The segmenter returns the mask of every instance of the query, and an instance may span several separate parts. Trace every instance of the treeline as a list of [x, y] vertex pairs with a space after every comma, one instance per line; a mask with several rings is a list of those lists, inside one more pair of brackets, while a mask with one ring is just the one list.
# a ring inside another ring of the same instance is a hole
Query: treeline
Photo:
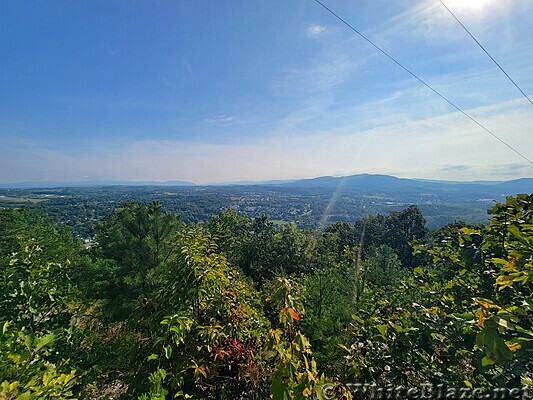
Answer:
[[205, 399], [352, 399], [348, 383], [413, 386], [428, 383], [473, 387], [521, 387], [532, 382], [532, 337], [533, 195], [519, 195], [491, 208], [492, 221], [486, 226], [466, 226], [460, 222], [429, 231], [416, 205], [394, 213], [366, 217], [353, 224], [336, 222], [322, 231], [297, 229], [294, 225], [276, 226], [266, 215], [252, 219], [227, 209], [200, 225], [185, 224], [176, 213], [165, 212], [159, 203], [124, 203], [97, 226], [93, 246], [87, 249], [65, 229], [57, 229], [46, 218], [26, 208], [0, 211], [0, 399], [161, 399], [182, 398]]

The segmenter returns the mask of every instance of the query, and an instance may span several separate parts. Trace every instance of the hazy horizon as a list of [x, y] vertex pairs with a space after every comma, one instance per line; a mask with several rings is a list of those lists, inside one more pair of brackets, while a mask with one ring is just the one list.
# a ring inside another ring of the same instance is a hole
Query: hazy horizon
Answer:
[[[2, 55], [0, 81], [0, 182], [166, 181], [181, 180], [200, 184], [250, 181], [285, 180], [366, 173], [392, 175], [406, 178], [456, 181], [505, 180], [533, 177], [533, 166], [473, 123], [374, 49], [311, 0], [261, 2], [238, 0], [229, 5], [221, 2], [109, 2], [29, 1], [5, 2], [0, 20], [0, 48]], [[533, 108], [468, 36], [439, 2], [406, 0], [347, 3], [339, 0], [330, 0], [325, 3], [397, 59], [527, 157], [533, 158]], [[447, 0], [447, 4], [529, 96], [533, 91], [533, 2], [526, 0]]]
[[167, 182], [170, 186], [174, 185], [179, 186], [186, 186], [185, 184], [190, 183], [196, 186], [223, 185], [231, 185], [235, 184], [239, 185], [254, 184], [277, 183], [286, 183], [303, 180], [310, 180], [322, 178], [347, 178], [353, 176], [359, 176], [363, 175], [374, 176], [383, 176], [401, 179], [407, 179], [417, 181], [426, 181], [460, 183], [491, 183], [508, 182], [523, 179], [533, 179], [529, 177], [498, 180], [454, 180], [414, 178], [384, 174], [374, 174], [360, 173], [362, 174], [344, 175], [328, 175], [312, 176], [282, 179], [243, 181], [221, 181], [195, 182], [178, 179], [173, 179], [161, 181], [157, 180], [91, 180], [69, 181], [30, 181], [0, 182], [1, 187], [9, 188], [9, 185], [14, 185], [37, 184], [44, 185], [48, 184], [53, 185], [58, 185], [62, 184], [75, 186], [87, 184], [92, 185], [103, 184], [101, 185], [114, 184], [125, 185], [132, 184], [133, 187], [136, 184], [150, 184], [152, 183], [164, 186]]

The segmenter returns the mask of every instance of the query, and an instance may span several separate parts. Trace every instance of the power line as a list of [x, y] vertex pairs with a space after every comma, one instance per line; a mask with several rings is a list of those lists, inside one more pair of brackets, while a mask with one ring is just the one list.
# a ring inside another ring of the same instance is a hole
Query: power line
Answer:
[[442, 0], [439, 1], [453, 17], [462, 27], [476, 43], [494, 63], [513, 84], [521, 93], [532, 106], [533, 102], [527, 95], [519, 86], [509, 75], [504, 69], [491, 55], [486, 49], [467, 28], [452, 11]]
[[502, 139], [471, 116], [434, 88], [388, 53], [345, 20], [319, 0], [314, 1], [321, 6], [350, 29], [374, 47], [401, 68], [445, 101], [454, 108], [465, 116], [484, 130], [529, 163], [533, 165], [533, 162], [523, 154]]

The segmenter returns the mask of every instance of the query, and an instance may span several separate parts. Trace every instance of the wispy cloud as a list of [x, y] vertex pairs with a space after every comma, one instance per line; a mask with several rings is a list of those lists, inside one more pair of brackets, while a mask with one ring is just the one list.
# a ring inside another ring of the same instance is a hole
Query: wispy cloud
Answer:
[[192, 73], [193, 71], [191, 64], [186, 60], [183, 60], [183, 65], [185, 69], [188, 73]]
[[215, 116], [208, 118], [204, 120], [204, 123], [212, 125], [221, 126], [229, 126], [238, 123], [238, 120], [236, 116], [220, 115], [215, 115]]
[[311, 38], [315, 38], [320, 36], [324, 34], [327, 30], [326, 27], [316, 24], [311, 24], [306, 30], [307, 37]]
[[357, 66], [362, 64], [361, 60], [355, 61], [350, 59], [347, 55], [339, 53], [335, 54], [328, 53], [318, 57], [308, 66], [300, 68], [291, 68], [285, 70], [282, 77], [273, 83], [273, 88], [278, 95], [298, 96], [326, 91], [335, 87], [346, 81]]
[[465, 171], [470, 169], [474, 167], [471, 165], [449, 165], [447, 166], [442, 167], [442, 171]]
[[[342, 175], [367, 172], [419, 178], [464, 180], [481, 179], [508, 179], [533, 176], [533, 171], [530, 165], [522, 161], [512, 152], [457, 113], [450, 113], [445, 115], [421, 120], [390, 124], [366, 130], [354, 129], [352, 125], [337, 128], [333, 134], [329, 129], [316, 130], [308, 135], [266, 137], [249, 144], [205, 144], [176, 140], [150, 140], [132, 141], [119, 147], [102, 144], [94, 151], [81, 154], [71, 154], [43, 149], [31, 144], [18, 144], [19, 151], [0, 149], [0, 181], [27, 180], [79, 180], [88, 174], [93, 179], [157, 180], [182, 179], [202, 183], [220, 181], [305, 177], [323, 175]], [[523, 134], [520, 127], [533, 126], [533, 112], [519, 100], [470, 111], [478, 116], [504, 139], [531, 157], [533, 152], [533, 138]], [[31, 150], [33, 157], [21, 156], [20, 151]]]
[[[411, 7], [365, 32], [369, 36], [375, 41], [391, 50], [391, 41], [415, 42], [419, 43], [429, 40], [440, 45], [444, 45], [450, 42], [467, 41], [471, 40], [446, 9], [438, 1], [428, 0], [422, 0]], [[516, 41], [508, 31], [501, 31], [501, 26], [495, 29], [495, 24], [501, 25], [502, 20], [511, 23], [513, 15], [525, 15], [532, 10], [533, 4], [528, 0], [486, 0], [482, 2], [470, 2], [463, 0], [446, 0], [446, 4], [476, 35], [480, 35], [481, 39], [490, 38], [491, 47], [501, 43], [507, 48]], [[472, 50], [476, 46], [472, 41]]]
[[[436, 179], [500, 179], [533, 175], [531, 168], [511, 151], [463, 116], [344, 26], [328, 18], [328, 25], [291, 23], [293, 37], [278, 46], [253, 52], [257, 46], [232, 48], [222, 63], [211, 69], [213, 53], [209, 41], [180, 54], [166, 73], [155, 73], [157, 84], [138, 91], [135, 83], [127, 90], [121, 85], [109, 91], [57, 91], [42, 100], [43, 108], [26, 122], [0, 121], [3, 140], [0, 150], [0, 180], [78, 180], [87, 175], [92, 178], [146, 180], [184, 179], [199, 182], [285, 178], [370, 172]], [[528, 104], [466, 35], [437, 0], [395, 2], [389, 10], [402, 9], [399, 14], [364, 32], [442, 93], [527, 156], [533, 159], [533, 115]], [[491, 12], [461, 8], [462, 0], [447, 0], [477, 36], [491, 47], [528, 94], [533, 91], [532, 68], [533, 42], [526, 42], [532, 27], [523, 21], [533, 8], [532, 0], [486, 0]], [[369, 21], [377, 21], [384, 12], [368, 1]], [[16, 136], [35, 138], [37, 143], [14, 142]], [[187, 79], [178, 82], [170, 70]], [[251, 31], [247, 43], [254, 44], [255, 37]], [[28, 116], [29, 104], [19, 114]], [[162, 72], [165, 62], [155, 63]], [[406, 10], [401, 4], [415, 4]], [[513, 19], [522, 12], [521, 21]], [[44, 118], [48, 110], [56, 112]]]
[[528, 164], [522, 163], [523, 164], [510, 163], [508, 164], [498, 164], [489, 166], [480, 164], [462, 165], [452, 165], [443, 167], [442, 171], [446, 173], [452, 172], [455, 179], [459, 180], [462, 178], [471, 179], [480, 180], [482, 179], [474, 177], [486, 177], [483, 179], [494, 180], [503, 180], [514, 179], [522, 177], [532, 177], [531, 168]]
[[[332, 131], [344, 121], [350, 118], [358, 121], [348, 124], [353, 127], [363, 125], [367, 127], [379, 126], [387, 122], [427, 118], [450, 112], [451, 108], [427, 89], [400, 70], [387, 59], [353, 35], [344, 36], [345, 29], [338, 29], [324, 41], [324, 46], [304, 67], [285, 69], [283, 76], [273, 84], [275, 94], [294, 99], [285, 116], [278, 122], [276, 131], [285, 134], [296, 133], [308, 129], [311, 124], [319, 128], [328, 120]], [[440, 70], [442, 63], [455, 65], [448, 72], [432, 76], [422, 75], [427, 81], [461, 107], [468, 108], [497, 103], [514, 98], [516, 94], [506, 86], [507, 82], [502, 83], [498, 71], [486, 65], [484, 69], [470, 67], [466, 61], [472, 57], [472, 52], [462, 49], [446, 51], [446, 56], [439, 60], [437, 55], [419, 60], [423, 70]], [[464, 39], [464, 34], [440, 3], [428, 0], [424, 0], [367, 32], [370, 37], [380, 43], [391, 45], [393, 39], [400, 48], [400, 42], [405, 39], [428, 43], [454, 42], [459, 38]], [[319, 25], [313, 24], [307, 28], [308, 35], [320, 35], [324, 32]], [[370, 80], [376, 80], [373, 90], [368, 93], [358, 93], [371, 85]], [[374, 71], [387, 71], [387, 75], [376, 75]], [[458, 73], [456, 66], [463, 68]]]

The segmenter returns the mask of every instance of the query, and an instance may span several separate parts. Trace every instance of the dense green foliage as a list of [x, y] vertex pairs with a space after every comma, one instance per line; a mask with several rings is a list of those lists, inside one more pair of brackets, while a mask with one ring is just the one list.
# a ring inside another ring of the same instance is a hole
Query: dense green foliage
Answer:
[[533, 327], [532, 267], [533, 263], [533, 195], [519, 195], [491, 208], [491, 222], [485, 226], [469, 226], [457, 222], [432, 231], [426, 228], [424, 219], [416, 205], [385, 215], [368, 216], [351, 223], [335, 222], [321, 231], [274, 224], [266, 215], [251, 219], [233, 210], [222, 210], [202, 225], [187, 223], [156, 201], [146, 204], [131, 202], [122, 204], [96, 226], [92, 245], [86, 248], [65, 230], [27, 208], [0, 210], [0, 399], [84, 398], [89, 399], [302, 399], [351, 398], [349, 382], [412, 386], [429, 382], [482, 387], [518, 387], [531, 383]]

